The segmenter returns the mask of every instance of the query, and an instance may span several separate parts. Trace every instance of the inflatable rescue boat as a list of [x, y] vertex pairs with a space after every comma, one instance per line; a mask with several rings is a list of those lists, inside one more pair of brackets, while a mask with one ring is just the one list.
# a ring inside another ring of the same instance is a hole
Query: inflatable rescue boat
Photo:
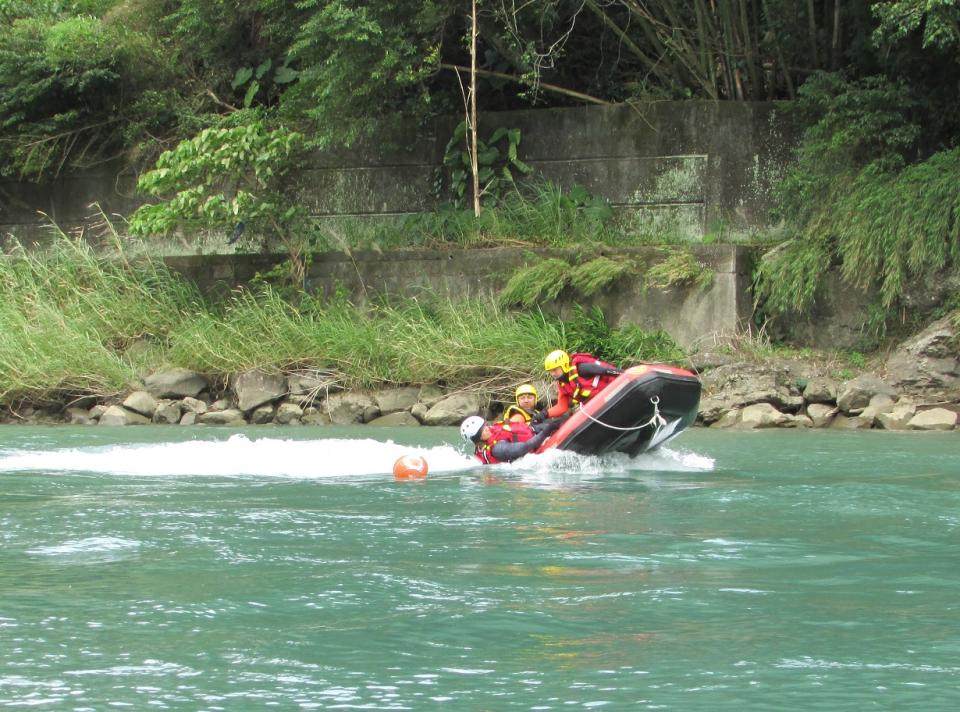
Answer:
[[660, 364], [648, 364], [628, 368], [605, 388], [578, 409], [538, 448], [537, 453], [554, 448], [573, 451], [581, 454], [596, 455], [612, 452], [622, 452], [632, 456], [651, 450], [668, 441], [694, 422], [698, 411], [702, 383], [695, 374], [687, 370]]

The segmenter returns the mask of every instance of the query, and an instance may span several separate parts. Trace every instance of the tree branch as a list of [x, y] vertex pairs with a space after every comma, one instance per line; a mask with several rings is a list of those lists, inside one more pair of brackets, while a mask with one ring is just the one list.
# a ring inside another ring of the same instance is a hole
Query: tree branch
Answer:
[[212, 98], [215, 103], [220, 106], [228, 109], [234, 112], [239, 111], [239, 108], [232, 105], [222, 100], [210, 89], [206, 87], [205, 92], [208, 96]]
[[[612, 102], [606, 101], [590, 95], [555, 85], [541, 82], [538, 86], [543, 89], [550, 92], [578, 99], [585, 102], [603, 105], [612, 105]], [[524, 80], [520, 77], [505, 73], [481, 69], [476, 70], [477, 75], [500, 78], [512, 81], [521, 84], [525, 84]], [[470, 72], [470, 68], [459, 65], [447, 63], [439, 63], [441, 69], [451, 70], [455, 72]]]

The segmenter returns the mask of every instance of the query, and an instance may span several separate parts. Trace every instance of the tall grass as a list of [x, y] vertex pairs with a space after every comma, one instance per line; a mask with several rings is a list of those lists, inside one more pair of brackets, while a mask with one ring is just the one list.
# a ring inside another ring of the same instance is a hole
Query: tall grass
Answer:
[[581, 297], [589, 297], [602, 291], [622, 278], [629, 276], [639, 276], [641, 270], [633, 260], [616, 261], [603, 255], [588, 261], [574, 265], [561, 258], [538, 259], [514, 272], [500, 293], [499, 302], [505, 306], [527, 307], [552, 301], [568, 286]]
[[171, 361], [205, 372], [229, 373], [250, 368], [311, 366], [337, 369], [350, 387], [370, 387], [387, 384], [443, 382], [452, 387], [466, 387], [478, 381], [511, 381], [535, 371], [540, 358], [563, 340], [562, 326], [539, 313], [513, 314], [501, 311], [493, 301], [401, 300], [360, 307], [339, 299], [326, 303], [307, 298], [296, 309], [269, 289], [259, 294], [238, 291], [220, 315], [209, 312], [198, 316], [172, 339]]
[[[13, 401], [21, 397], [42, 400], [62, 394], [110, 393], [122, 390], [136, 377], [138, 369], [157, 356], [169, 334], [179, 328], [186, 314], [196, 309], [199, 299], [194, 289], [165, 270], [161, 262], [109, 260], [97, 256], [86, 242], [71, 240], [61, 233], [45, 251], [28, 251], [16, 246], [12, 253], [0, 259], [0, 401]], [[147, 346], [127, 353], [128, 347], [138, 341]]]
[[499, 299], [502, 305], [529, 307], [541, 302], [553, 301], [569, 282], [572, 266], [560, 257], [535, 261], [532, 265], [516, 270], [502, 290]]
[[651, 266], [646, 272], [647, 285], [656, 288], [667, 288], [677, 285], [690, 285], [702, 290], [706, 290], [713, 284], [714, 271], [698, 260], [688, 248], [668, 254], [662, 261]]
[[441, 248], [445, 247], [468, 248], [502, 246], [577, 246], [601, 244], [630, 244], [633, 238], [615, 221], [613, 211], [606, 202], [589, 194], [585, 189], [578, 187], [565, 191], [555, 184], [544, 181], [531, 181], [508, 191], [493, 205], [485, 206], [478, 219], [472, 211], [448, 206], [429, 213], [419, 213], [399, 220], [374, 222], [355, 219], [328, 220], [319, 223], [318, 230], [320, 237], [317, 247], [321, 249], [401, 249], [415, 247]]
[[960, 268], [960, 148], [939, 152], [927, 160], [895, 173], [879, 172], [873, 168], [864, 169], [850, 184], [840, 182], [830, 200], [808, 207], [807, 222], [796, 231], [793, 238], [764, 257], [756, 274], [756, 294], [763, 311], [773, 315], [810, 313], [831, 266], [838, 263], [844, 282], [854, 287], [875, 291], [881, 316], [877, 326], [878, 335], [882, 335], [884, 319], [892, 315], [912, 283], [929, 280], [941, 270]]
[[887, 308], [893, 307], [912, 279], [927, 277], [949, 264], [960, 265], [960, 148], [936, 154], [926, 161], [910, 167], [894, 178], [861, 175], [850, 194], [841, 204], [835, 224], [843, 277], [850, 283], [863, 288], [874, 286], [878, 287], [882, 305]]
[[[0, 258], [0, 404], [62, 402], [66, 397], [86, 395], [109, 396], [131, 389], [141, 377], [162, 366], [180, 366], [197, 370], [220, 382], [232, 374], [256, 368], [284, 371], [307, 367], [336, 369], [340, 380], [350, 387], [375, 387], [393, 384], [443, 383], [450, 388], [482, 391], [498, 396], [508, 395], [517, 382], [543, 375], [542, 357], [554, 348], [601, 349], [636, 361], [644, 357], [638, 350], [662, 347], [665, 342], [658, 334], [648, 338], [637, 330], [613, 330], [601, 323], [602, 314], [565, 323], [535, 310], [519, 313], [501, 309], [493, 299], [454, 301], [427, 295], [418, 299], [394, 299], [358, 306], [338, 296], [326, 302], [306, 294], [294, 306], [268, 285], [257, 292], [241, 289], [217, 307], [204, 302], [193, 287], [168, 271], [160, 260], [99, 256], [86, 244], [60, 235], [45, 252], [19, 250]], [[591, 334], [604, 340], [591, 346]]]

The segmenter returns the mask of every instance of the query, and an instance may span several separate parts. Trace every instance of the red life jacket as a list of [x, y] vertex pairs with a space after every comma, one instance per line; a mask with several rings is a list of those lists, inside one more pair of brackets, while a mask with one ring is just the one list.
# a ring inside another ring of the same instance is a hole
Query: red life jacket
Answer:
[[567, 381], [558, 381], [558, 389], [561, 394], [566, 394], [570, 401], [574, 405], [588, 401], [591, 397], [615, 380], [616, 376], [608, 375], [601, 375], [588, 378], [581, 377], [576, 369], [579, 364], [588, 363], [595, 363], [605, 368], [616, 369], [614, 365], [600, 360], [589, 354], [575, 353], [571, 355], [571, 364], [575, 371], [569, 374]]
[[482, 462], [486, 464], [498, 464], [502, 462], [492, 455], [492, 446], [500, 441], [515, 442], [524, 442], [531, 439], [535, 433], [527, 424], [497, 422], [490, 425], [491, 435], [489, 439], [478, 443], [474, 455]]

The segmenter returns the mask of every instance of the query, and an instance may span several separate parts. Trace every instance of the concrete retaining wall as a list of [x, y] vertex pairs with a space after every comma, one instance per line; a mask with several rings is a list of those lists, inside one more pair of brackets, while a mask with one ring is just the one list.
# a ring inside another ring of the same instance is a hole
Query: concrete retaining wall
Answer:
[[[635, 324], [647, 330], [663, 329], [684, 347], [730, 338], [751, 314], [749, 291], [752, 251], [728, 244], [691, 247], [702, 265], [713, 272], [712, 284], [704, 289], [686, 285], [661, 290], [645, 287], [642, 279], [617, 282], [609, 291], [586, 299], [565, 290], [557, 301], [542, 305], [544, 311], [570, 318], [575, 303], [600, 306], [612, 326]], [[495, 297], [517, 269], [532, 261], [531, 250], [500, 248], [479, 250], [411, 251], [384, 253], [324, 253], [315, 256], [307, 274], [307, 289], [329, 295], [338, 289], [346, 291], [355, 302], [363, 302], [381, 295], [401, 295], [410, 297], [427, 294], [458, 299], [465, 297]], [[197, 283], [204, 292], [220, 297], [237, 285], [246, 283], [258, 272], [265, 272], [283, 258], [266, 255], [198, 256], [165, 258], [169, 266]], [[666, 257], [658, 248], [625, 248], [603, 251], [608, 257], [637, 260], [651, 266]], [[538, 257], [561, 257], [575, 262], [573, 250], [536, 250]]]
[[[697, 244], [707, 232], [729, 240], [765, 227], [773, 189], [787, 164], [793, 144], [791, 129], [774, 118], [772, 103], [662, 102], [643, 105], [537, 110], [483, 114], [480, 133], [485, 139], [498, 127], [521, 129], [520, 157], [543, 177], [568, 188], [576, 183], [609, 200], [638, 234], [686, 239]], [[303, 200], [317, 217], [375, 219], [433, 209], [435, 172], [459, 117], [448, 117], [424, 127], [385, 124], [384, 131], [352, 148], [316, 155], [303, 174]], [[725, 245], [697, 246], [697, 257], [715, 273], [710, 288], [646, 289], [642, 281], [616, 284], [612, 292], [585, 299], [569, 294], [548, 307], [568, 316], [574, 302], [600, 305], [613, 325], [632, 323], [647, 329], [663, 328], [684, 345], [734, 332], [750, 311], [748, 251]], [[496, 295], [514, 270], [528, 259], [529, 250], [492, 250], [330, 254], [316, 256], [307, 279], [309, 288], [330, 292], [340, 283], [358, 299], [382, 293], [411, 295], [425, 288], [442, 295]], [[129, 215], [140, 201], [135, 193], [136, 175], [129, 165], [107, 164], [95, 171], [66, 177], [49, 186], [0, 181], [0, 241], [12, 234], [28, 242], [44, 235], [43, 224], [51, 219], [67, 231], [92, 231], [100, 220], [93, 202], [108, 214]], [[216, 292], [247, 281], [258, 271], [266, 271], [277, 259], [269, 256], [234, 254], [225, 242], [232, 225], [201, 247], [206, 257], [169, 257], [171, 265], [196, 279], [206, 291]], [[198, 252], [198, 243], [192, 237], [177, 244], [151, 244], [151, 251], [171, 255]], [[653, 247], [607, 251], [644, 260], [648, 266], [663, 258]]]
[[[521, 129], [520, 157], [543, 177], [568, 187], [579, 183], [634, 218], [637, 233], [678, 235], [696, 241], [706, 232], [726, 232], [726, 238], [764, 227], [771, 204], [771, 190], [790, 158], [793, 141], [790, 127], [773, 116], [773, 104], [699, 101], [486, 113], [481, 116], [481, 138], [486, 138], [498, 127]], [[385, 123], [383, 131], [352, 148], [316, 155], [304, 173], [302, 201], [318, 216], [357, 216], [374, 218], [428, 210], [434, 206], [435, 169], [442, 164], [444, 147], [460, 117], [448, 117], [421, 127]], [[0, 180], [0, 237], [12, 234], [29, 241], [43, 234], [42, 225], [51, 219], [67, 230], [89, 229], [100, 220], [91, 204], [96, 203], [108, 214], [129, 215], [140, 201], [135, 193], [136, 173], [132, 167], [114, 163], [43, 186]], [[217, 248], [226, 249], [223, 239]]]

